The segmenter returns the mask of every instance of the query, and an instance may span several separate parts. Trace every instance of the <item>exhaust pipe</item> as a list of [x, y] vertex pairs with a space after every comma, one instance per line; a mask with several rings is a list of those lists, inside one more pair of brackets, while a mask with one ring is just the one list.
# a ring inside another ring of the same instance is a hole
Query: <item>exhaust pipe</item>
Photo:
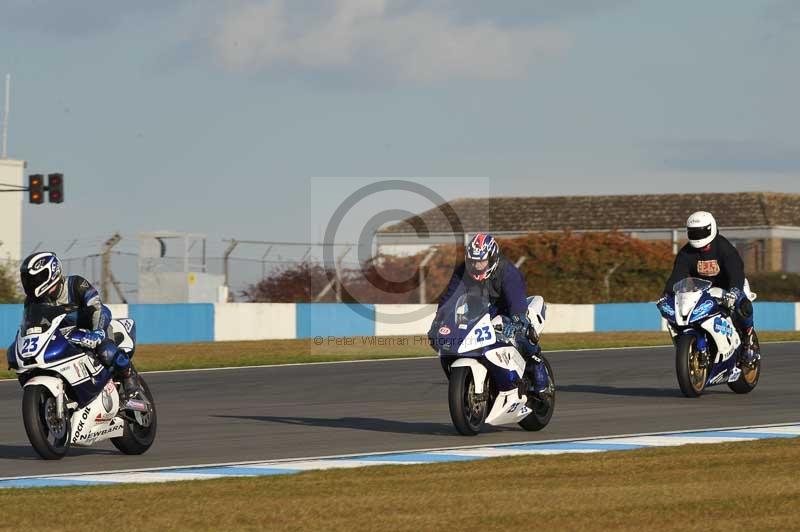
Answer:
[[128, 399], [122, 408], [126, 410], [129, 410], [142, 413], [150, 413], [150, 408], [147, 402], [137, 399]]

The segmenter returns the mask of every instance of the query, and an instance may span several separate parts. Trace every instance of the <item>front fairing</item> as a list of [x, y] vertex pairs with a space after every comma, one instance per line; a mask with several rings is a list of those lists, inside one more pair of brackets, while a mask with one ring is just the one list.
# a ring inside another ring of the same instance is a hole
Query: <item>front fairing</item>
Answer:
[[658, 303], [658, 307], [663, 317], [671, 324], [678, 327], [693, 326], [708, 318], [720, 312], [719, 304], [715, 298], [710, 294], [711, 284], [707, 281], [692, 278], [688, 278], [675, 284], [675, 293], [666, 297]]
[[65, 335], [70, 330], [61, 328], [67, 315], [62, 315], [51, 319], [31, 321], [24, 319], [13, 346], [12, 345], [18, 371], [25, 371], [35, 367], [46, 366], [53, 363], [79, 354], [80, 350], [71, 344]]
[[483, 348], [496, 342], [497, 336], [490, 320], [497, 314], [497, 309], [484, 297], [476, 297], [463, 294], [460, 296], [451, 298], [445, 306], [439, 311], [440, 326], [436, 333], [436, 346], [441, 355], [479, 356]]

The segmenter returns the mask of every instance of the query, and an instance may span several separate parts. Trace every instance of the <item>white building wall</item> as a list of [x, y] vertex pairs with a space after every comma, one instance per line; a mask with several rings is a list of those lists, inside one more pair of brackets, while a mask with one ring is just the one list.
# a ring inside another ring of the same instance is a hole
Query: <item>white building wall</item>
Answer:
[[[19, 261], [22, 257], [22, 214], [23, 202], [27, 200], [27, 192], [5, 192], [0, 194], [0, 264], [9, 261]], [[7, 159], [0, 159], [0, 184], [25, 186], [24, 177], [26, 161]]]
[[253, 340], [275, 339], [291, 339], [296, 337], [296, 305], [292, 303], [226, 303], [215, 305], [214, 334], [215, 341]]

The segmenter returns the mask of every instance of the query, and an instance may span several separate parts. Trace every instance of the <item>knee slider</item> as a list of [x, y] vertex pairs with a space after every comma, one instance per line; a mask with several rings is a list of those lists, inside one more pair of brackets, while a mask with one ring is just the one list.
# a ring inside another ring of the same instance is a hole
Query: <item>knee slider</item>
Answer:
[[116, 363], [118, 349], [114, 342], [108, 339], [104, 339], [96, 349], [96, 353], [99, 360], [105, 367], [110, 367]]

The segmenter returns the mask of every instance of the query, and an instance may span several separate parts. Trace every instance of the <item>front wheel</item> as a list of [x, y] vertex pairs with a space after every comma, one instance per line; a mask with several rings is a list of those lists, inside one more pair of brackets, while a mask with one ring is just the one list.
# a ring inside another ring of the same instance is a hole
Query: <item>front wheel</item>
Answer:
[[692, 398], [699, 397], [703, 391], [708, 377], [708, 368], [701, 359], [701, 354], [696, 347], [697, 338], [693, 335], [681, 335], [677, 337], [676, 346], [676, 368], [677, 378], [680, 389], [684, 396]]
[[[729, 388], [738, 394], [745, 394], [751, 392], [757, 385], [760, 377], [761, 369], [761, 359], [760, 356], [753, 366], [742, 364], [741, 370], [742, 372], [736, 381], [728, 383]], [[760, 344], [754, 331], [753, 346], [760, 355]]]
[[114, 446], [123, 453], [130, 455], [137, 455], [142, 454], [150, 448], [155, 439], [157, 427], [157, 417], [155, 401], [151, 392], [147, 384], [139, 374], [138, 378], [140, 386], [150, 404], [151, 408], [150, 412], [146, 413], [134, 412], [135, 421], [126, 420], [123, 435], [117, 438], [112, 438], [111, 441]]
[[548, 384], [547, 389], [535, 396], [530, 391], [528, 399], [527, 406], [532, 412], [518, 423], [526, 431], [539, 431], [549, 424], [554, 411], [556, 398], [554, 373], [548, 360], [542, 356], [545, 366], [548, 378]]
[[24, 426], [30, 442], [36, 452], [43, 458], [49, 460], [57, 460], [63, 458], [68, 452], [70, 445], [70, 422], [66, 411], [62, 419], [57, 419], [56, 404], [56, 399], [47, 387], [39, 385], [33, 385], [24, 388], [22, 411]]
[[470, 367], [451, 368], [449, 379], [449, 407], [452, 421], [458, 432], [463, 435], [470, 436], [478, 434], [488, 414], [488, 382], [485, 383], [483, 394], [476, 394], [473, 373]]

